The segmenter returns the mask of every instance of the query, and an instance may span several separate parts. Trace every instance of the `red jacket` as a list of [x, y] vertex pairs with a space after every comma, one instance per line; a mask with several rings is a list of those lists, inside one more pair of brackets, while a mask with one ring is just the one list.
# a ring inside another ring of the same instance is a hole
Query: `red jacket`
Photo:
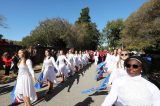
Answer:
[[14, 58], [8, 59], [4, 57], [2, 57], [2, 61], [4, 62], [6, 67], [10, 67], [11, 65], [11, 63], [13, 59]]

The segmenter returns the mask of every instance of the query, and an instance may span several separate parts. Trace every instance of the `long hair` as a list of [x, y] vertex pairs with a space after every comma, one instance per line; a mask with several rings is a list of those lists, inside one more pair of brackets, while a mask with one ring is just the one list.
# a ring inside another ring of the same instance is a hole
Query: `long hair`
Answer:
[[[49, 49], [44, 50], [47, 51], [49, 54], [49, 59], [51, 56], [51, 50]], [[46, 55], [45, 58], [43, 59], [46, 59]]]
[[[124, 64], [121, 64], [122, 59], [120, 55], [120, 58], [118, 62], [117, 63], [117, 68], [123, 68], [124, 66]], [[120, 54], [121, 56], [122, 52], [127, 52], [128, 56], [129, 59], [129, 54], [127, 50], [122, 50]], [[124, 61], [125, 61], [125, 60], [124, 59]]]
[[[24, 63], [26, 64], [26, 60], [29, 59], [30, 59], [29, 52], [25, 49], [21, 49], [18, 51], [22, 51], [24, 55], [25, 61]], [[20, 60], [18, 64], [19, 64], [21, 60]]]

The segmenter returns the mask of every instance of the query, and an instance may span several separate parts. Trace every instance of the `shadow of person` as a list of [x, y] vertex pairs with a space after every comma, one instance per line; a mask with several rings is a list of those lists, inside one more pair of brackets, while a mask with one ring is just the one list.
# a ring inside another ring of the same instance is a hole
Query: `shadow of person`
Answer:
[[79, 84], [80, 76], [84, 76], [83, 72], [86, 71], [90, 66], [91, 68], [91, 64], [90, 64], [88, 65], [78, 72], [72, 77], [70, 77], [72, 78], [67, 80], [69, 80], [68, 83], [69, 81], [68, 86], [68, 92], [70, 92], [71, 87], [72, 87], [75, 80], [76, 78], [77, 84]]
[[14, 86], [5, 85], [5, 86], [0, 87], [0, 95], [3, 95], [11, 92], [12, 91]]
[[[70, 92], [71, 87], [72, 87], [75, 80], [77, 80], [77, 85], [79, 83], [80, 75], [82, 73], [77, 73], [72, 77], [67, 78], [67, 79], [64, 83], [60, 83], [54, 88], [50, 94], [45, 94], [45, 92], [46, 90], [41, 91], [37, 92], [38, 97], [39, 97], [37, 101], [32, 104], [35, 105], [43, 101], [49, 102], [47, 101], [49, 101], [59, 93], [66, 87], [68, 87], [68, 92]], [[90, 66], [91, 68], [91, 64], [90, 64], [84, 69], [86, 70], [79, 70], [82, 71], [86, 71]]]
[[79, 82], [80, 77], [79, 73], [75, 73], [74, 76], [69, 78], [68, 81], [68, 90], [66, 91], [70, 92], [71, 87], [72, 87], [74, 82], [75, 82], [76, 79], [77, 81], [77, 85]]
[[92, 102], [93, 103], [94, 102], [91, 97], [87, 97], [87, 98], [83, 100], [83, 101], [76, 104], [73, 106], [90, 106]]
[[96, 92], [88, 96], [96, 96], [103, 95], [107, 95], [108, 93], [108, 91], [96, 91]]

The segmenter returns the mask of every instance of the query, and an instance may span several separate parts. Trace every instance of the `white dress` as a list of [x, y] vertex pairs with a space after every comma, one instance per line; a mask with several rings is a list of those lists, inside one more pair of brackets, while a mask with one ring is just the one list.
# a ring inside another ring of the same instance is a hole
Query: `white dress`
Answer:
[[72, 65], [67, 64], [68, 69], [74, 71], [75, 71], [75, 64], [74, 63], [75, 59], [73, 54], [69, 54], [68, 53], [67, 58], [71, 64]]
[[69, 54], [68, 53], [67, 58], [72, 65], [74, 62], [74, 55], [73, 54]]
[[132, 77], [128, 75], [127, 76], [116, 79], [112, 86], [110, 93], [107, 95], [104, 101], [101, 106], [112, 106], [115, 102], [115, 106], [160, 106], [160, 90], [152, 83], [143, 78], [139, 75], [139, 76]]
[[88, 65], [90, 57], [88, 53], [84, 54], [86, 55], [86, 60]]
[[95, 63], [97, 66], [99, 59], [98, 60], [99, 57], [99, 53], [98, 52], [94, 52], [94, 57]]
[[78, 67], [79, 67], [79, 58], [77, 54], [75, 54], [74, 57], [74, 65]]
[[82, 54], [82, 62], [84, 66], [87, 65], [86, 56], [85, 54]]
[[120, 60], [115, 67], [110, 76], [108, 84], [109, 84], [113, 83], [115, 79], [128, 75], [125, 68], [124, 67], [124, 61], [122, 60]]
[[65, 55], [61, 55], [59, 56], [58, 57], [56, 63], [58, 63], [58, 65], [60, 73], [64, 74], [67, 78], [68, 76], [68, 70], [65, 69], [67, 69], [66, 66], [65, 61], [70, 64], [71, 64], [68, 59], [67, 59]]
[[58, 68], [53, 57], [48, 57], [50, 58], [46, 57], [44, 60], [42, 68], [43, 71], [44, 69], [43, 74], [43, 80], [41, 81], [46, 82], [48, 80], [52, 82], [53, 83], [57, 83], [56, 74], [55, 69], [55, 67], [58, 72]]
[[107, 54], [107, 57], [105, 61], [106, 65], [104, 66], [108, 68], [107, 71], [108, 72], [110, 73], [115, 70], [116, 66], [115, 57], [113, 55]]
[[33, 102], [37, 100], [37, 96], [34, 86], [33, 80], [34, 76], [34, 72], [32, 67], [32, 63], [31, 60], [27, 59], [26, 62], [26, 64], [19, 64], [18, 69], [19, 67], [18, 73], [17, 82], [15, 90], [15, 98], [19, 101], [17, 102], [21, 102], [23, 101], [23, 97], [25, 96], [29, 97], [31, 102]]

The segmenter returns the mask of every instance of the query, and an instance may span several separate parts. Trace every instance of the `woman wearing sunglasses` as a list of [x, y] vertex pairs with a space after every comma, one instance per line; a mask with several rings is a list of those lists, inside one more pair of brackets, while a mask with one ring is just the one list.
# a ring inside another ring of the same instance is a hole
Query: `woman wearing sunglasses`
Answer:
[[141, 57], [135, 56], [127, 59], [124, 64], [125, 64], [126, 70], [128, 74], [126, 76], [116, 79], [112, 85], [112, 88], [110, 92], [105, 99], [105, 100], [101, 106], [110, 106], [114, 104], [115, 104], [115, 106], [153, 106], [160, 106], [160, 90], [152, 83], [142, 77], [141, 76], [142, 71], [144, 71], [147, 69], [145, 61], [142, 60]]
[[108, 84], [111, 85], [111, 82], [112, 84], [114, 80], [120, 77], [127, 75], [127, 73], [124, 67], [124, 61], [129, 57], [128, 52], [129, 51], [122, 50], [120, 54], [120, 59], [117, 63], [117, 64], [111, 74], [109, 80]]

